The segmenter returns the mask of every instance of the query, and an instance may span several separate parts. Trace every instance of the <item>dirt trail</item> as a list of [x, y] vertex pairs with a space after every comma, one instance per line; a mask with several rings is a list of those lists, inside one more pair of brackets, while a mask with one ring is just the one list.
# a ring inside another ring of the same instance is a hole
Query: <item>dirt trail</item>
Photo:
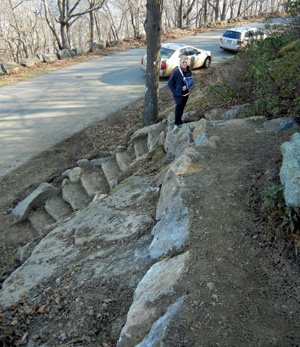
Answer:
[[[193, 212], [192, 235], [189, 248], [192, 252], [192, 260], [189, 265], [190, 270], [183, 279], [181, 291], [189, 295], [189, 307], [183, 316], [184, 326], [176, 338], [178, 345], [193, 346], [299, 346], [300, 338], [299, 328], [300, 317], [299, 302], [300, 298], [298, 266], [281, 246], [270, 242], [274, 231], [266, 221], [266, 216], [263, 212], [263, 189], [278, 183], [278, 171], [281, 159], [280, 143], [290, 138], [290, 134], [272, 135], [232, 126], [216, 129], [214, 135], [219, 135], [221, 139], [216, 149], [204, 149], [200, 159], [195, 164], [194, 172], [186, 177], [189, 191], [186, 198]], [[174, 337], [169, 336], [170, 341], [175, 343]]]

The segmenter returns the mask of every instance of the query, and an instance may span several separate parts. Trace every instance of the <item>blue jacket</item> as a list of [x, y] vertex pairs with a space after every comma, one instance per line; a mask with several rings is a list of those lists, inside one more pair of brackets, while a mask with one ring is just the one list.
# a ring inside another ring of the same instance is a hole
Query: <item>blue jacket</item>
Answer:
[[[172, 92], [175, 98], [176, 97], [182, 97], [183, 95], [182, 87], [184, 86], [183, 78], [178, 68], [176, 68], [172, 73], [168, 81], [168, 86], [169, 88]], [[186, 74], [187, 76], [191, 76], [192, 74], [192, 73], [189, 67], [187, 67], [188, 70]]]

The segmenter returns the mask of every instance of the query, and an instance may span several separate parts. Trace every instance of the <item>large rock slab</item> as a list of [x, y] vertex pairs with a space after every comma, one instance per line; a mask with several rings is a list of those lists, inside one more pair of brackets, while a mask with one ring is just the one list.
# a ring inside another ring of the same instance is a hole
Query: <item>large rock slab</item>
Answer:
[[172, 305], [170, 305], [167, 311], [164, 316], [160, 317], [153, 325], [148, 335], [144, 338], [142, 342], [135, 346], [138, 347], [160, 346], [164, 346], [167, 342], [167, 338], [166, 334], [168, 330], [172, 329], [172, 325], [175, 321], [178, 325], [182, 320], [182, 312], [184, 304], [184, 296], [175, 301]]
[[183, 124], [180, 128], [174, 131], [170, 131], [167, 133], [164, 145], [164, 148], [166, 152], [170, 156], [179, 157], [184, 151], [186, 147], [193, 143], [193, 136], [189, 125], [187, 124]]
[[281, 183], [285, 185], [284, 191], [284, 195], [286, 203], [294, 207], [300, 207], [300, 132], [294, 134], [291, 138], [291, 140], [282, 144], [281, 149], [283, 155], [283, 159], [282, 166], [280, 170], [280, 175]]
[[165, 303], [174, 301], [175, 290], [174, 287], [181, 277], [186, 267], [186, 264], [189, 258], [189, 251], [183, 254], [170, 259], [165, 259], [157, 263], [152, 266], [138, 285], [135, 291], [133, 302], [128, 313], [126, 323], [122, 330], [117, 346], [122, 347], [124, 346], [129, 347], [134, 346], [148, 333], [149, 329], [157, 319], [163, 315], [165, 310], [166, 305], [161, 305], [161, 300], [163, 299]]
[[189, 170], [192, 160], [189, 155], [182, 155], [173, 162], [171, 163], [169, 167], [164, 170], [157, 179], [157, 184], [161, 186], [161, 191], [159, 200], [157, 205], [156, 212], [156, 219], [159, 220], [161, 219], [163, 213], [167, 210], [170, 203], [176, 198], [181, 196], [184, 186], [184, 180], [182, 176]]
[[181, 195], [178, 195], [171, 200], [166, 211], [162, 215], [161, 219], [155, 226], [152, 230], [151, 234], [155, 236], [149, 248], [149, 252], [152, 259], [157, 259], [166, 254], [170, 251], [175, 249], [179, 249], [184, 243], [187, 239], [189, 235], [189, 217], [188, 210], [184, 203]]
[[152, 238], [150, 232], [155, 223], [153, 217], [158, 196], [159, 188], [150, 186], [150, 179], [134, 176], [119, 185], [107, 199], [94, 202], [76, 214], [70, 219], [53, 230], [41, 240], [25, 263], [14, 272], [10, 276], [3, 284], [0, 294], [0, 305], [6, 307], [22, 299], [35, 298], [41, 292], [44, 285], [53, 286], [53, 279], [59, 278], [63, 282], [65, 278], [72, 279], [72, 286], [78, 290], [89, 283], [103, 281], [103, 288], [109, 284], [109, 279], [117, 278], [128, 286], [135, 286], [148, 269], [151, 260], [148, 254], [148, 249]]

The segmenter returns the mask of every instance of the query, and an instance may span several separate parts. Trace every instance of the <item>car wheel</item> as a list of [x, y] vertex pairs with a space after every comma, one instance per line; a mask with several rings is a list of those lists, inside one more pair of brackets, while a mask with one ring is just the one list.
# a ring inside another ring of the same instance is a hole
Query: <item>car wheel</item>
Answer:
[[210, 66], [211, 62], [211, 57], [207, 57], [204, 62], [204, 65], [202, 65], [206, 68], [208, 68]]

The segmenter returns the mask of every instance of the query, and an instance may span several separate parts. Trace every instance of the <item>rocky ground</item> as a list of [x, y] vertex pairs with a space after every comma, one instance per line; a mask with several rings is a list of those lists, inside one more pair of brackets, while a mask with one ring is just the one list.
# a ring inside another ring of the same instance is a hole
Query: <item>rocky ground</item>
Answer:
[[[229, 123], [214, 127], [212, 135], [219, 137], [214, 146], [204, 146], [190, 153], [192, 161], [188, 171], [183, 172], [180, 178], [185, 184], [184, 200], [189, 210], [189, 237], [184, 246], [168, 255], [171, 259], [189, 253], [187, 265], [183, 274], [174, 286], [174, 297], [184, 301], [183, 308], [169, 324], [163, 341], [169, 346], [298, 346], [300, 342], [299, 277], [299, 263], [293, 248], [287, 247], [284, 241], [276, 238], [276, 229], [269, 219], [270, 212], [265, 205], [264, 188], [280, 184], [279, 171], [282, 159], [279, 145], [289, 140], [294, 130], [277, 134], [266, 133], [259, 122], [246, 126], [237, 122]], [[55, 284], [40, 288], [40, 294], [31, 306], [25, 300], [4, 309], [0, 315], [0, 340], [3, 346], [26, 345], [30, 336], [31, 346], [37, 346], [49, 341], [49, 346], [63, 345], [68, 346], [114, 346], [118, 340], [132, 302], [135, 287], [146, 271], [142, 266], [133, 277], [120, 282], [117, 277], [107, 285], [92, 281], [77, 290], [74, 285], [74, 272], [69, 263], [61, 286], [57, 278]], [[14, 225], [10, 210], [29, 194], [42, 182], [59, 184], [61, 172], [76, 165], [76, 160], [84, 158], [91, 159], [108, 155], [109, 149], [126, 142], [135, 129], [139, 128], [143, 107], [143, 101], [139, 101], [43, 153], [24, 165], [1, 178], [0, 210], [1, 268], [2, 282], [19, 264], [16, 255], [17, 248], [33, 240], [40, 241], [40, 237], [29, 224]], [[186, 109], [196, 111], [200, 118], [206, 114], [208, 118], [227, 110], [204, 110], [199, 101], [199, 95], [204, 87], [233, 73], [235, 66], [233, 61], [220, 67], [195, 72], [196, 86]], [[166, 164], [166, 160], [157, 161], [151, 160], [136, 168], [136, 173], [145, 178], [150, 177], [152, 181]], [[166, 88], [160, 91], [160, 119], [166, 117], [174, 108], [172, 96]], [[167, 295], [160, 298], [159, 306], [167, 307], [173, 300]], [[94, 252], [94, 248], [82, 247], [83, 257]], [[143, 242], [150, 243], [152, 235], [143, 234]], [[138, 238], [132, 237], [125, 242], [138, 244]], [[113, 249], [118, 254], [118, 242]], [[47, 330], [39, 328], [46, 325]]]

